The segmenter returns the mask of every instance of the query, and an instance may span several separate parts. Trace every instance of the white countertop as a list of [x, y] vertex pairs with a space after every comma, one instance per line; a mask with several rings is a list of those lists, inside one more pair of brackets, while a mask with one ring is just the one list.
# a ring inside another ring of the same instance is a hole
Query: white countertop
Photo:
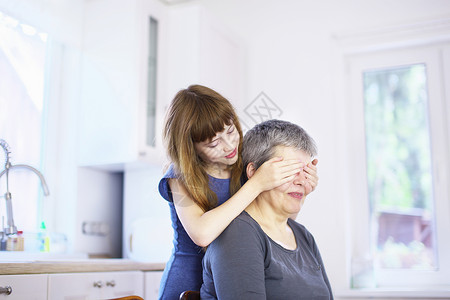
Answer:
[[160, 271], [164, 269], [166, 263], [160, 262], [140, 262], [127, 259], [55, 259], [47, 260], [42, 260], [25, 261], [23, 260], [4, 261], [0, 261], [0, 275], [29, 274], [63, 273], [86, 272], [97, 272], [120, 271], [130, 271], [134, 270], [143, 271]]

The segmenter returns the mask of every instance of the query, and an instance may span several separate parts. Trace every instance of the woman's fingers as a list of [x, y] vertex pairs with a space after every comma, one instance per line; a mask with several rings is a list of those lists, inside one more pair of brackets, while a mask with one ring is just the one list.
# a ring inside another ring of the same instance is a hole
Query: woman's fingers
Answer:
[[280, 156], [275, 156], [277, 157], [274, 157], [265, 162], [265, 163], [262, 165], [271, 163], [276, 162], [283, 161], [284, 158]]
[[316, 188], [319, 179], [317, 173], [317, 165], [318, 161], [319, 160], [315, 159], [307, 165], [304, 169], [305, 173], [305, 177], [310, 185], [311, 185], [312, 191]]
[[309, 181], [305, 181], [304, 187], [305, 189], [305, 196], [312, 192], [313, 191], [313, 187]]
[[319, 178], [317, 172], [317, 167], [318, 161], [319, 160], [315, 159], [306, 165], [296, 160], [286, 160], [282, 162], [279, 162], [280, 169], [281, 175], [279, 185], [286, 183], [290, 181], [294, 180], [295, 176], [300, 172], [302, 173], [305, 179], [303, 183], [305, 190], [305, 194], [307, 195], [315, 189], [318, 184]]
[[295, 176], [300, 173], [305, 177], [305, 182], [303, 183], [305, 187], [305, 193], [308, 194], [315, 189], [318, 183], [317, 166], [318, 160], [316, 159], [306, 165], [306, 164], [295, 159], [285, 160], [281, 157], [274, 157], [263, 164], [257, 172], [261, 176], [258, 176], [264, 190], [268, 190], [274, 188], [291, 181], [294, 180]]
[[297, 160], [291, 160], [293, 159], [290, 160], [285, 160], [275, 163], [274, 165], [276, 164], [280, 173], [280, 174], [284, 174], [286, 176], [290, 176], [290, 175], [298, 173], [298, 172], [302, 171], [306, 164]]
[[283, 158], [276, 157], [269, 160], [262, 165], [256, 172], [256, 176], [262, 190], [269, 190], [273, 188], [277, 187], [283, 184], [288, 181], [290, 177], [297, 173], [301, 171], [304, 166], [301, 162], [293, 160], [283, 160]]

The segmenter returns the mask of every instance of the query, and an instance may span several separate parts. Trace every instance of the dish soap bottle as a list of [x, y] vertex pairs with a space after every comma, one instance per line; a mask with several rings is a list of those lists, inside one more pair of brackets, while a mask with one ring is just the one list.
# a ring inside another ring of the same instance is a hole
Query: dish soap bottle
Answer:
[[46, 229], [45, 223], [43, 220], [41, 223], [39, 236], [40, 242], [40, 249], [38, 249], [42, 252], [49, 252], [50, 250], [50, 239]]

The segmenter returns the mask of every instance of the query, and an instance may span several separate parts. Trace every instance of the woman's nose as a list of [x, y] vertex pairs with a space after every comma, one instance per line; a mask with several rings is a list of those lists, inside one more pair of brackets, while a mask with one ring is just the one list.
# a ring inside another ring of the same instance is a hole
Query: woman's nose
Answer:
[[232, 139], [229, 137], [225, 137], [223, 141], [224, 141], [224, 146], [223, 148], [224, 152], [228, 152], [232, 150], [233, 150], [233, 146]]
[[299, 173], [298, 172], [294, 178], [294, 184], [302, 185], [306, 184], [306, 180], [305, 173], [302, 168], [302, 170]]

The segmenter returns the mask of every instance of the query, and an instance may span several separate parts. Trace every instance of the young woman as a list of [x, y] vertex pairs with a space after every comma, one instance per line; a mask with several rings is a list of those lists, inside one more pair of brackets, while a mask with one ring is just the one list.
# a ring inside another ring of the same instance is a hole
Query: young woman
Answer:
[[290, 181], [303, 169], [306, 174], [307, 194], [317, 186], [316, 162], [306, 165], [297, 160], [285, 160], [281, 157], [276, 157], [263, 164], [249, 181], [241, 187], [242, 161], [241, 153], [243, 136], [238, 118], [230, 102], [212, 89], [198, 85], [193, 85], [178, 92], [169, 107], [164, 130], [164, 137], [171, 165], [159, 184], [160, 193], [169, 203], [174, 234], [174, 250], [166, 266], [161, 283], [159, 299], [176, 300], [184, 290], [200, 290], [202, 282], [202, 269], [203, 247], [207, 247], [260, 193], [274, 188]]

